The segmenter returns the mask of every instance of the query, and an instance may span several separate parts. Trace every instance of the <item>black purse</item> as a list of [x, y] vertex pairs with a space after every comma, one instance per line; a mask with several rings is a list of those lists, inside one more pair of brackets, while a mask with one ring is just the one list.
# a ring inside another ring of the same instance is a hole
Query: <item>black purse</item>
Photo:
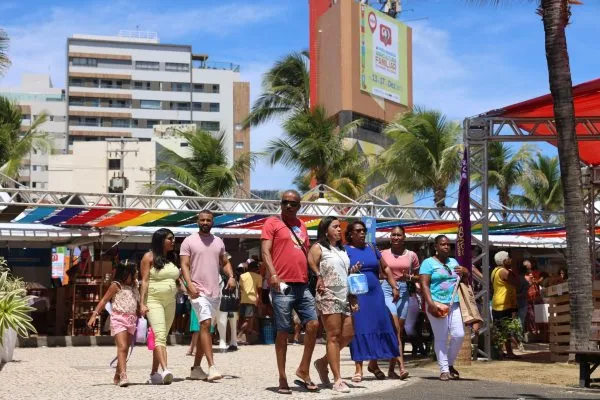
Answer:
[[[239, 310], [240, 299], [239, 292], [239, 285], [236, 281], [236, 286], [234, 290], [227, 289], [226, 285], [223, 286], [220, 305], [219, 310], [222, 312], [238, 312]], [[226, 282], [226, 280], [223, 281]]]

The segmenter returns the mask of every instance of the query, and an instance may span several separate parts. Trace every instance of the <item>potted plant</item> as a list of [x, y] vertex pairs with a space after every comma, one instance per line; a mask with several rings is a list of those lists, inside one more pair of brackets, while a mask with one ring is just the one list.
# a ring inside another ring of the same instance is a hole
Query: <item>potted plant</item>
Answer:
[[506, 341], [511, 339], [516, 346], [519, 346], [523, 341], [523, 332], [519, 318], [513, 318], [509, 319], [505, 319], [498, 321], [494, 321], [492, 329], [492, 359], [503, 359], [503, 352], [502, 350]]
[[27, 337], [29, 331], [35, 332], [35, 329], [31, 323], [32, 319], [29, 313], [35, 309], [30, 306], [31, 296], [27, 296], [25, 284], [22, 279], [13, 276], [10, 272], [5, 259], [0, 256], [0, 363], [11, 362], [13, 357], [13, 352], [17, 342], [17, 336]]

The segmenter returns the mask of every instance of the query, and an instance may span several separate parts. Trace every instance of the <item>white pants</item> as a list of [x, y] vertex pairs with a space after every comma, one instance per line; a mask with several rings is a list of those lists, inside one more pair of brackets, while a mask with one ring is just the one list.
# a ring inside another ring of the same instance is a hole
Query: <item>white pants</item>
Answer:
[[[228, 316], [228, 312], [217, 311], [216, 319], [219, 336], [219, 347], [222, 349], [227, 347], [226, 340], [227, 328]], [[231, 336], [230, 341], [230, 345], [237, 346], [237, 324], [239, 316], [239, 312], [233, 312], [233, 318], [229, 319], [230, 325]]]
[[[462, 345], [464, 334], [464, 328], [459, 303], [457, 302], [452, 305], [448, 316], [443, 318], [437, 318], [426, 312], [434, 335], [434, 347], [441, 373], [449, 373], [449, 365], [453, 365]], [[450, 335], [450, 339], [448, 342], [448, 335]]]

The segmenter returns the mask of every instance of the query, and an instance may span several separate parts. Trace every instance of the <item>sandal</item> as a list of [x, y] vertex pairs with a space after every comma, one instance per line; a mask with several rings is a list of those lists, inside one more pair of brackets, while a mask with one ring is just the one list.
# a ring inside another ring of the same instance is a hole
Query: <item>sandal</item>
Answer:
[[323, 385], [328, 385], [330, 384], [330, 380], [328, 375], [329, 371], [327, 365], [327, 361], [324, 362], [326, 363], [318, 362], [321, 360], [315, 360], [313, 364], [314, 367], [318, 373], [321, 381]]
[[409, 372], [405, 370], [401, 370], [399, 376], [400, 380], [404, 380], [408, 378], [409, 376]]
[[114, 385], [119, 385], [120, 379], [120, 375], [119, 373], [115, 373], [113, 380]]
[[317, 392], [318, 390], [318, 386], [313, 383], [310, 379], [308, 380], [301, 379], [298, 379], [294, 380], [294, 383], [302, 387], [309, 392]]
[[291, 389], [289, 387], [281, 386], [280, 386], [277, 391], [278, 395], [279, 394], [291, 395], [292, 393]]
[[442, 381], [449, 381], [450, 379], [450, 377], [448, 373], [444, 372], [443, 374], [442, 372], [439, 379]]
[[333, 384], [332, 390], [335, 392], [340, 393], [350, 393], [350, 388], [346, 385], [344, 381], [341, 380]]
[[369, 367], [367, 368], [370, 373], [374, 374], [377, 380], [385, 380], [386, 378], [385, 374], [379, 368], [375, 370], [371, 369], [371, 367]]
[[387, 377], [390, 379], [400, 379], [400, 375], [399, 375], [393, 370], [389, 371]]
[[362, 374], [360, 373], [355, 373], [351, 379], [352, 382], [354, 383], [358, 383], [362, 382]]
[[449, 374], [451, 378], [456, 380], [460, 379], [460, 375], [458, 371], [453, 367], [455, 366], [449, 366]]

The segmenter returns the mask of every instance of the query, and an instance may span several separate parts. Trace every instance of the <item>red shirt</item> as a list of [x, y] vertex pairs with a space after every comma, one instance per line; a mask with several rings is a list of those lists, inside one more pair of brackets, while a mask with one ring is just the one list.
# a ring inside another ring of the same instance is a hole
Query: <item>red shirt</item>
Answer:
[[302, 243], [297, 243], [294, 235], [282, 220], [278, 217], [270, 217], [265, 222], [262, 229], [261, 239], [272, 241], [271, 255], [276, 273], [283, 282], [308, 283], [308, 269], [306, 257], [302, 247], [303, 245], [307, 253], [310, 245], [308, 234], [305, 225], [300, 219], [288, 223]]

